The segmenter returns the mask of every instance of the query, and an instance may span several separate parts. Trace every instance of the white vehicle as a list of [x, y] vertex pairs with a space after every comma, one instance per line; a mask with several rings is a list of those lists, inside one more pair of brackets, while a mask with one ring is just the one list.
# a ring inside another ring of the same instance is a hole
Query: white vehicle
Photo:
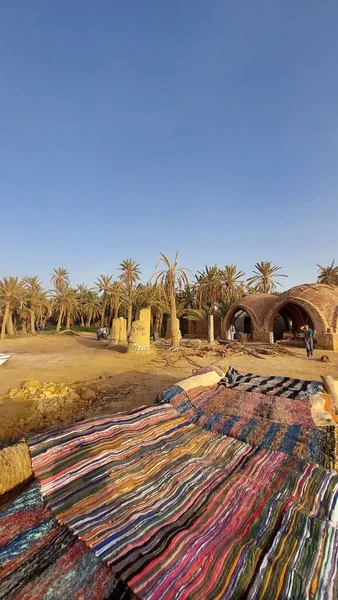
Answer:
[[6, 354], [0, 353], [0, 366], [4, 364], [10, 357], [10, 355]]

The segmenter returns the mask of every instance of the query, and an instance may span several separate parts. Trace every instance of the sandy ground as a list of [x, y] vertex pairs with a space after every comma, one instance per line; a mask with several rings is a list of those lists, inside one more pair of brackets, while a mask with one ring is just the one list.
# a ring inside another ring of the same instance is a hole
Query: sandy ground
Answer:
[[[1, 341], [0, 352], [10, 353], [11, 357], [0, 369], [0, 395], [13, 388], [19, 388], [26, 379], [37, 379], [42, 383], [52, 382], [57, 383], [91, 382], [98, 380], [109, 389], [109, 397], [99, 402], [88, 412], [82, 407], [87, 416], [104, 412], [117, 412], [153, 402], [159, 392], [174, 383], [192, 374], [194, 366], [182, 358], [170, 367], [164, 357], [168, 355], [162, 349], [153, 355], [139, 356], [127, 354], [124, 348], [111, 348], [105, 341], [98, 342], [93, 334], [85, 334], [80, 337], [52, 336], [42, 336]], [[244, 355], [231, 357], [230, 363], [241, 370], [255, 372], [264, 375], [282, 375], [306, 379], [320, 379], [321, 375], [329, 374], [338, 378], [338, 353], [325, 352], [330, 358], [331, 363], [321, 363], [320, 358], [324, 352], [319, 350], [315, 352], [315, 357], [307, 358], [304, 349], [293, 349], [297, 355], [292, 357], [268, 357], [261, 359]], [[11, 414], [15, 420], [26, 417], [19, 412], [24, 410], [24, 405], [17, 402], [13, 402], [8, 398], [0, 411], [0, 429]], [[198, 357], [193, 359], [196, 365], [205, 366], [217, 361], [216, 356], [208, 356], [204, 358]], [[80, 407], [76, 406], [70, 420], [78, 420]]]

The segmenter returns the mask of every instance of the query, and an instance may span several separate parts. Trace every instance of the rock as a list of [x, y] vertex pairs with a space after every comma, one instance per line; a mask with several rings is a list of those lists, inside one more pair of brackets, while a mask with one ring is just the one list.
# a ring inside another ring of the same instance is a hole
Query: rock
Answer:
[[108, 384], [106, 382], [102, 381], [97, 381], [93, 382], [88, 385], [88, 389], [90, 389], [94, 391], [101, 391], [107, 388], [108, 386]]
[[43, 399], [39, 400], [38, 399], [37, 406], [37, 410], [42, 413], [44, 412], [45, 406]]
[[25, 392], [28, 390], [18, 390], [17, 394], [14, 397], [13, 395], [13, 400], [16, 402], [32, 402], [32, 398], [30, 398], [30, 395]]
[[17, 388], [12, 388], [14, 389], [10, 389], [8, 393], [8, 396], [11, 398], [16, 395], [19, 391]]
[[64, 400], [71, 401], [74, 403], [79, 402], [81, 398], [79, 394], [75, 392], [71, 392]]
[[44, 386], [37, 380], [35, 380], [31, 379], [33, 380], [28, 380], [23, 383], [21, 387], [30, 391], [39, 389]]
[[48, 385], [45, 390], [47, 393], [47, 391], [51, 393], [51, 394], [55, 394], [56, 392], [56, 388], [55, 384], [52, 383]]
[[90, 389], [86, 389], [86, 390], [82, 392], [81, 397], [84, 400], [91, 400], [95, 398], [96, 396], [95, 392], [94, 391]]

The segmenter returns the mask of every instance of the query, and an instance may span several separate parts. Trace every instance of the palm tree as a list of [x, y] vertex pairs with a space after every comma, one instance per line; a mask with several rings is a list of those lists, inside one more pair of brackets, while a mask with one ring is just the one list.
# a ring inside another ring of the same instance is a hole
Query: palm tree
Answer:
[[46, 326], [47, 319], [52, 315], [53, 311], [53, 303], [52, 299], [48, 297], [46, 291], [42, 290], [42, 291], [36, 305], [36, 317], [38, 326]]
[[195, 286], [196, 286], [198, 300], [200, 309], [205, 309], [208, 320], [208, 339], [211, 344], [214, 340], [214, 315], [216, 303], [220, 298], [222, 293], [222, 274], [217, 265], [211, 267], [205, 266], [205, 270], [197, 273]]
[[206, 265], [205, 270], [197, 272], [195, 286], [200, 307], [204, 306], [208, 307], [211, 314], [214, 313], [216, 301], [221, 297], [222, 283], [221, 272], [216, 265], [210, 267]]
[[155, 271], [151, 279], [155, 278], [155, 286], [160, 282], [164, 289], [170, 305], [171, 331], [171, 338], [173, 347], [178, 347], [180, 337], [179, 328], [177, 325], [177, 317], [176, 302], [175, 291], [177, 286], [180, 290], [184, 285], [188, 285], [188, 281], [187, 272], [190, 270], [185, 267], [178, 267], [178, 251], [177, 251], [173, 262], [171, 263], [168, 257], [160, 251], [160, 258], [157, 262], [155, 268], [156, 270], [160, 264], [163, 263], [164, 268]]
[[66, 320], [66, 329], [69, 329], [75, 317], [77, 317], [79, 313], [79, 309], [77, 300], [76, 291], [69, 286], [66, 285], [58, 290], [55, 295], [55, 300], [54, 304], [56, 312], [58, 315], [58, 320], [57, 324], [56, 331], [59, 331], [64, 320]]
[[319, 272], [317, 280], [318, 283], [338, 286], [338, 266], [335, 266], [335, 260], [333, 260], [330, 266], [324, 267], [318, 264]]
[[147, 285], [139, 285], [137, 289], [137, 300], [139, 308], [150, 308], [151, 312], [151, 332], [155, 331], [154, 325], [155, 315], [157, 315], [160, 310], [165, 309], [163, 297], [161, 293], [161, 287], [152, 283], [148, 282]]
[[135, 261], [131, 259], [124, 259], [120, 264], [119, 270], [122, 271], [119, 277], [124, 286], [124, 297], [127, 307], [128, 312], [127, 315], [127, 333], [130, 334], [131, 328], [132, 318], [133, 304], [136, 298], [135, 294], [136, 286], [137, 281], [140, 279], [140, 273], [139, 264]]
[[84, 327], [84, 306], [86, 301], [88, 290], [89, 292], [88, 287], [84, 284], [78, 284], [76, 287], [76, 292], [78, 307], [79, 314], [81, 323], [81, 327]]
[[184, 305], [186, 309], [193, 309], [197, 308], [196, 287], [192, 286], [193, 285], [188, 284], [181, 290], [176, 294], [177, 300]]
[[102, 310], [102, 306], [99, 298], [93, 290], [89, 290], [86, 297], [86, 300], [83, 307], [86, 318], [87, 319], [86, 324], [87, 327], [90, 327], [93, 319], [96, 319], [100, 314]]
[[38, 304], [42, 300], [42, 296], [43, 292], [42, 285], [37, 275], [32, 277], [24, 277], [22, 281], [27, 297], [27, 309], [29, 310], [30, 318], [30, 328], [32, 335], [36, 334], [36, 315]]
[[221, 273], [222, 285], [224, 292], [226, 302], [230, 303], [231, 305], [234, 301], [243, 296], [244, 288], [243, 278], [245, 275], [245, 273], [237, 270], [237, 266], [232, 264], [230, 265], [225, 265], [224, 269]]
[[104, 327], [105, 323], [107, 307], [109, 300], [109, 295], [111, 291], [112, 281], [113, 278], [112, 275], [102, 275], [102, 273], [95, 283], [95, 285], [98, 289], [100, 294], [102, 292], [102, 304], [101, 323], [101, 327]]
[[0, 297], [4, 305], [4, 314], [1, 331], [1, 339], [5, 338], [6, 332], [10, 335], [14, 335], [13, 318], [13, 311], [16, 303], [22, 304], [24, 291], [23, 286], [23, 282], [19, 281], [18, 277], [4, 277], [0, 282]]
[[51, 278], [51, 282], [52, 282], [56, 290], [60, 290], [66, 286], [70, 284], [69, 275], [68, 270], [60, 267], [58, 268], [54, 268], [53, 271]]
[[269, 294], [275, 292], [277, 284], [281, 286], [281, 282], [275, 281], [275, 278], [280, 277], [286, 277], [288, 276], [279, 273], [281, 267], [272, 265], [271, 261], [263, 261], [257, 264], [256, 262], [254, 273], [252, 277], [247, 280], [248, 286], [253, 286], [256, 292], [261, 293]]
[[109, 296], [109, 300], [108, 298], [110, 313], [109, 321], [111, 324], [113, 319], [118, 317], [118, 314], [121, 303], [121, 299], [123, 292], [123, 284], [119, 281], [114, 281], [110, 287]]

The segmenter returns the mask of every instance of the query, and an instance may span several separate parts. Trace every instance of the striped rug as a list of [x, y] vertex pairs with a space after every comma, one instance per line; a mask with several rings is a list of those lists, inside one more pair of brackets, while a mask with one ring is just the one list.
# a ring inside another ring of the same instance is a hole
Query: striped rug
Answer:
[[300, 399], [308, 398], [324, 391], [323, 384], [319, 381], [312, 381], [293, 378], [273, 376], [262, 376], [255, 374], [241, 372], [230, 366], [227, 373], [223, 379], [221, 379], [220, 384], [230, 388], [239, 388], [246, 391], [254, 391], [267, 394], [271, 394], [275, 396], [281, 396], [289, 398]]
[[125, 584], [115, 578], [110, 570], [80, 541], [65, 527], [60, 526], [49, 510], [44, 505], [38, 483], [33, 483], [23, 492], [5, 509], [0, 512], [0, 599], [7, 600], [132, 600], [132, 594]]
[[[334, 425], [324, 426], [313, 426], [301, 423], [302, 419], [307, 423], [309, 414], [304, 406], [304, 411], [299, 417], [285, 407], [285, 413], [279, 413], [279, 421], [262, 418], [252, 410], [252, 404], [248, 401], [253, 393], [241, 392], [242, 404], [236, 412], [232, 403], [228, 407], [226, 403], [215, 408], [213, 401], [209, 402], [210, 390], [203, 388], [196, 388], [187, 392], [183, 391], [171, 397], [171, 405], [175, 407], [177, 411], [192, 423], [208, 431], [214, 432], [220, 435], [227, 435], [252, 445], [271, 450], [283, 452], [289, 455], [305, 459], [310, 462], [315, 462], [328, 469], [338, 469], [338, 427]], [[286, 402], [293, 404], [298, 401], [285, 399]], [[231, 395], [232, 390], [224, 390]], [[222, 395], [222, 390], [215, 390]], [[307, 400], [302, 400], [301, 403], [305, 404]], [[247, 395], [248, 403], [244, 402]], [[278, 398], [279, 403], [284, 399]]]
[[282, 453], [256, 448], [227, 436], [221, 437], [197, 427], [168, 404], [141, 408], [127, 413], [98, 418], [29, 439], [34, 471], [40, 482], [43, 494], [60, 522], [65, 524], [87, 544], [140, 599], [151, 600], [261, 598], [304, 598], [333, 600], [338, 595], [337, 560], [338, 474]]

